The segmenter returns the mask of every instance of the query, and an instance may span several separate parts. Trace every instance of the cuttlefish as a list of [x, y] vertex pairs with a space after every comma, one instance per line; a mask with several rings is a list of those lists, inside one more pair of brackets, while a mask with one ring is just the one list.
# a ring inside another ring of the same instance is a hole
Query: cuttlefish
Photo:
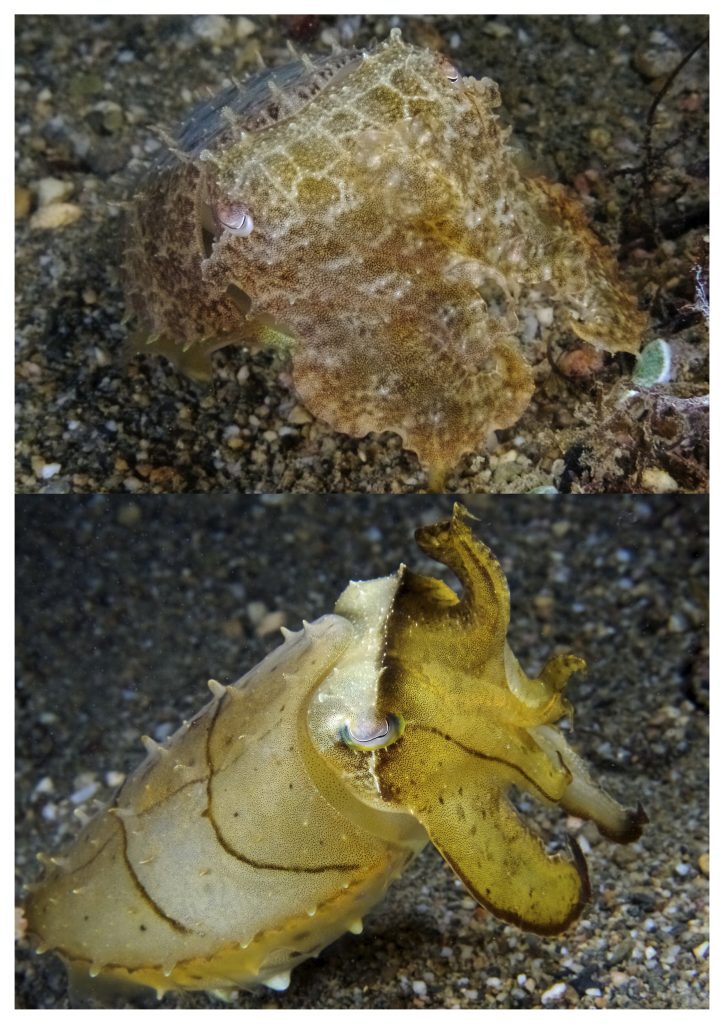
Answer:
[[191, 374], [209, 374], [209, 353], [225, 345], [272, 346], [286, 353], [293, 389], [310, 412], [339, 431], [358, 437], [372, 431], [395, 430], [431, 473], [431, 485], [439, 486], [463, 454], [478, 449], [492, 430], [514, 425], [530, 401], [535, 382], [518, 337], [519, 309], [532, 299], [551, 305], [576, 336], [606, 351], [637, 352], [646, 321], [618, 274], [614, 258], [590, 230], [580, 204], [559, 185], [523, 173], [495, 112], [501, 103], [498, 85], [488, 78], [465, 77], [441, 54], [405, 44], [398, 29], [372, 51], [347, 51], [261, 73], [242, 89], [233, 87], [196, 111], [135, 201], [130, 215], [125, 266], [129, 309], [138, 322], [136, 345], [153, 344]]
[[585, 662], [573, 654], [556, 654], [535, 677], [527, 676], [507, 643], [510, 594], [497, 558], [472, 533], [459, 504], [449, 520], [418, 529], [417, 542], [426, 554], [452, 569], [462, 585], [461, 597], [440, 580], [412, 572], [403, 565], [387, 577], [348, 584], [331, 613], [284, 635], [284, 642], [232, 686], [210, 681], [211, 700], [162, 745], [145, 736], [146, 758], [63, 854], [47, 857], [43, 879], [30, 885], [25, 907], [29, 931], [39, 951], [53, 950], [67, 962], [75, 984], [98, 982], [150, 986], [160, 995], [171, 989], [205, 989], [228, 998], [236, 987], [286, 989], [292, 969], [346, 931], [361, 932], [363, 918], [429, 839], [476, 900], [502, 920], [546, 936], [564, 931], [579, 917], [591, 892], [585, 860], [573, 837], [566, 852], [551, 854], [512, 806], [512, 787], [595, 823], [606, 837], [625, 844], [638, 838], [647, 819], [642, 808], [626, 809], [599, 787], [557, 723], [572, 712], [563, 688]]

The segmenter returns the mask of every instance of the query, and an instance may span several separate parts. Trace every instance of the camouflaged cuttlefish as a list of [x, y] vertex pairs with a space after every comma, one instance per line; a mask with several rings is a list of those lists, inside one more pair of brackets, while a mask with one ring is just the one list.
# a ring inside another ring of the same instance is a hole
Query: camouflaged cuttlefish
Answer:
[[515, 424], [530, 401], [535, 382], [518, 337], [519, 310], [535, 301], [553, 306], [576, 336], [604, 350], [637, 352], [647, 320], [620, 280], [614, 258], [590, 230], [580, 203], [558, 184], [522, 173], [495, 112], [501, 103], [497, 84], [488, 78], [463, 77], [443, 55], [403, 43], [398, 29], [371, 52], [345, 51], [261, 73], [240, 90], [234, 86], [195, 112], [136, 200], [129, 221], [126, 262], [128, 304], [137, 322], [136, 347], [155, 346], [191, 374], [209, 374], [209, 353], [223, 345], [274, 346], [287, 352], [294, 390], [310, 412], [340, 431], [359, 437], [371, 431], [395, 430], [431, 472], [432, 486], [440, 486], [463, 454], [481, 447], [492, 430]]
[[507, 582], [493, 554], [471, 534], [462, 508], [456, 505], [450, 520], [417, 530], [418, 544], [427, 555], [452, 568], [463, 586], [461, 598], [440, 580], [419, 575], [404, 567], [384, 578], [349, 584], [331, 613], [284, 637], [283, 644], [231, 687], [211, 681], [211, 701], [162, 745], [146, 739], [148, 755], [63, 855], [46, 858], [44, 878], [30, 886], [26, 906], [28, 930], [38, 949], [60, 954], [75, 976], [151, 987], [161, 994], [170, 989], [204, 989], [227, 995], [239, 987], [286, 988], [293, 966], [316, 954], [345, 931], [361, 932], [363, 917], [430, 839], [477, 901], [503, 920], [547, 936], [565, 930], [579, 916], [590, 892], [585, 860], [572, 838], [569, 854], [548, 855], [541, 840], [525, 826], [507, 797], [512, 786], [598, 824], [603, 835], [620, 843], [637, 839], [647, 819], [641, 807], [629, 811], [600, 789], [555, 723], [572, 710], [563, 693], [568, 677], [585, 663], [573, 654], [551, 657], [537, 678], [528, 678], [508, 645], [509, 599]]

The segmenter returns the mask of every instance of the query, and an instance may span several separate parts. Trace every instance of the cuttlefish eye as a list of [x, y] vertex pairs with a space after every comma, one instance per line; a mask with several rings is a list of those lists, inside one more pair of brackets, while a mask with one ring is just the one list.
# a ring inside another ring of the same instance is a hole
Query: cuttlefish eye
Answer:
[[247, 237], [252, 233], [254, 226], [253, 219], [249, 210], [244, 204], [231, 202], [218, 202], [215, 208], [215, 218], [220, 228], [238, 237]]
[[399, 739], [404, 731], [404, 722], [401, 717], [391, 713], [380, 719], [372, 714], [366, 718], [345, 722], [340, 731], [340, 738], [345, 745], [353, 749], [368, 751], [388, 747]]
[[440, 62], [442, 71], [451, 83], [456, 83], [460, 77], [460, 73], [456, 66], [449, 60], [443, 57]]

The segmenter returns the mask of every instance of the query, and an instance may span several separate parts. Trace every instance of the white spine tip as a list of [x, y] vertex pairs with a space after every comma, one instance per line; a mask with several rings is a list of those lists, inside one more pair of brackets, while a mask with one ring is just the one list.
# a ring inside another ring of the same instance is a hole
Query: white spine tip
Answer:
[[270, 989], [277, 991], [284, 991], [289, 987], [290, 981], [290, 972], [280, 972], [280, 973], [264, 980], [263, 984]]
[[208, 682], [208, 686], [214, 699], [220, 699], [225, 695], [227, 688], [216, 680], [211, 678]]
[[109, 807], [107, 813], [117, 816], [118, 818], [127, 819], [134, 817], [134, 812], [128, 808], [124, 807], [112, 806], [114, 807]]
[[348, 922], [348, 931], [353, 934], [358, 935], [362, 933], [363, 929], [363, 922], [361, 918]]
[[151, 755], [156, 754], [162, 755], [168, 752], [156, 741], [151, 737], [147, 735], [143, 735], [141, 738], [141, 742], [147, 753]]

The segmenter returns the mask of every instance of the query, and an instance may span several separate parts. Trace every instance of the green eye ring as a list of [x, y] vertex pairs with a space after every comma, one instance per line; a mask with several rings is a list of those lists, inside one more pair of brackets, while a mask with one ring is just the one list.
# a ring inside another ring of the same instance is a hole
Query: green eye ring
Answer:
[[348, 721], [340, 728], [340, 739], [349, 748], [362, 751], [371, 751], [385, 748], [398, 741], [403, 735], [406, 723], [402, 717], [389, 712], [382, 721], [371, 720], [353, 725]]

